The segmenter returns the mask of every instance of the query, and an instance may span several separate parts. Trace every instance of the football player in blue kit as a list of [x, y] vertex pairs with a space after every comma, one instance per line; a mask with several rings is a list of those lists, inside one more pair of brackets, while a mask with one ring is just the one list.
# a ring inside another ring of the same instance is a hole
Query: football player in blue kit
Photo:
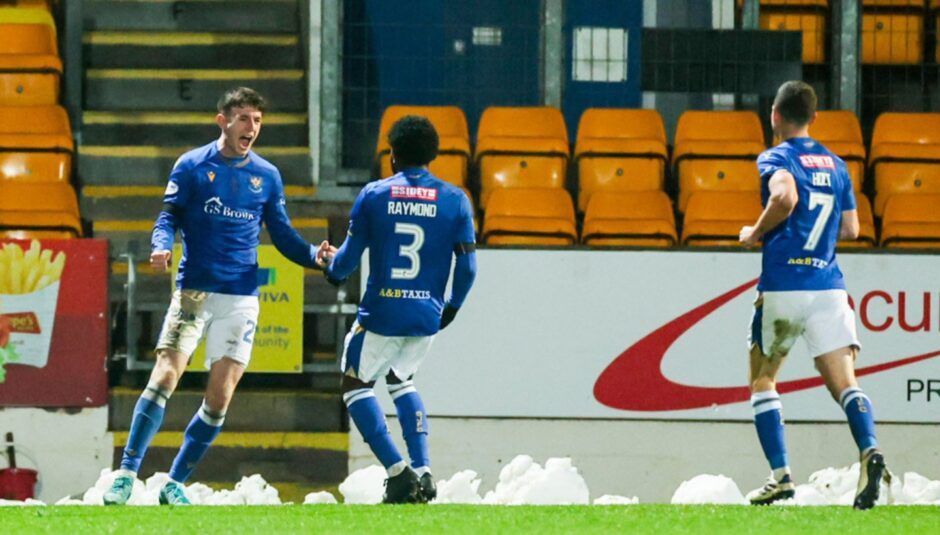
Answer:
[[845, 282], [835, 257], [836, 241], [858, 237], [859, 224], [853, 187], [844, 162], [809, 136], [809, 128], [816, 116], [817, 97], [812, 87], [801, 81], [789, 81], [778, 89], [770, 117], [774, 132], [783, 142], [759, 155], [757, 162], [761, 179], [763, 212], [754, 225], [741, 228], [740, 241], [750, 247], [763, 240], [762, 268], [749, 336], [751, 400], [758, 437], [773, 472], [765, 486], [748, 494], [752, 504], [761, 505], [793, 497], [795, 492], [788, 462], [780, 397], [776, 390], [776, 374], [797, 338], [803, 337], [830, 394], [842, 407], [860, 454], [860, 476], [853, 507], [867, 510], [875, 505], [882, 479], [891, 480], [877, 442], [872, 404], [856, 381], [854, 365], [859, 346], [854, 312], [849, 305]]
[[159, 491], [161, 504], [188, 505], [183, 485], [221, 429], [230, 400], [250, 358], [259, 311], [257, 250], [262, 222], [266, 226], [276, 248], [292, 262], [317, 269], [317, 250], [294, 230], [286, 212], [283, 183], [277, 168], [250, 150], [259, 136], [266, 104], [261, 95], [251, 89], [242, 87], [228, 91], [218, 101], [216, 121], [221, 131], [220, 139], [181, 155], [172, 170], [152, 235], [151, 267], [159, 273], [169, 269], [176, 230], [181, 232], [183, 247], [176, 284], [156, 348], [156, 362], [148, 384], [136, 404], [118, 475], [103, 501], [108, 505], [126, 504], [131, 495], [133, 484], [146, 450], [162, 423], [165, 407], [198, 344], [204, 335], [209, 379], [203, 403], [185, 430], [183, 444], [169, 472], [169, 482]]
[[[472, 285], [476, 273], [475, 236], [471, 205], [464, 191], [431, 175], [427, 166], [437, 155], [439, 140], [433, 125], [425, 117], [405, 116], [393, 125], [388, 135], [393, 165], [398, 173], [389, 178], [369, 184], [360, 193], [352, 209], [347, 237], [338, 251], [322, 244], [318, 251], [320, 261], [329, 262], [324, 273], [335, 285], [346, 279], [358, 266], [365, 248], [369, 250], [369, 272], [366, 290], [360, 303], [357, 319], [346, 338], [342, 364], [342, 396], [353, 422], [388, 473], [384, 503], [428, 502], [437, 496], [430, 469], [427, 413], [412, 379], [438, 331], [453, 321]], [[391, 439], [384, 416], [372, 390], [377, 380], [383, 376], [394, 403], [411, 462], [409, 467]], [[454, 265], [451, 297], [445, 301], [445, 288]]]

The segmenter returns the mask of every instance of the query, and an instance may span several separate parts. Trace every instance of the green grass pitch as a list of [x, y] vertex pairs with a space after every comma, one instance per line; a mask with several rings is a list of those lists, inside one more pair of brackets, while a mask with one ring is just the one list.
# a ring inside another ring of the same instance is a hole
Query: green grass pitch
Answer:
[[747, 534], [800, 533], [852, 534], [937, 533], [940, 529], [940, 507], [880, 507], [863, 513], [847, 507], [780, 507], [647, 505], [625, 506], [478, 506], [456, 505], [424, 506], [370, 506], [314, 505], [309, 506], [163, 507], [131, 507], [115, 508], [68, 506], [0, 508], [0, 532], [5, 534], [36, 533], [98, 534], [173, 533], [223, 534], [250, 533], [280, 534], [285, 533], [473, 533], [682, 533], [700, 535], [715, 533]]

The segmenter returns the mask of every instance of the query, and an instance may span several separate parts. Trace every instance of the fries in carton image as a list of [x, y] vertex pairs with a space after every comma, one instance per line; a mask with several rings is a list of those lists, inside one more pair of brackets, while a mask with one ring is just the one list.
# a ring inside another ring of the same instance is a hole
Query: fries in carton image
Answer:
[[41, 248], [40, 241], [33, 239], [25, 252], [18, 243], [5, 243], [0, 250], [0, 322], [5, 333], [0, 339], [6, 345], [0, 345], [0, 359], [7, 362], [42, 368], [47, 364], [55, 319], [61, 276], [64, 269], [66, 257], [64, 253]]

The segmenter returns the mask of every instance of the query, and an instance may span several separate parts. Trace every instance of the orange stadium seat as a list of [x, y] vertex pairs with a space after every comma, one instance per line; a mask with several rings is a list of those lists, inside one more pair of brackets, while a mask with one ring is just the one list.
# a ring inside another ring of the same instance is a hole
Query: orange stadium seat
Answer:
[[59, 181], [69, 181], [71, 158], [74, 146], [68, 117], [62, 106], [36, 106], [32, 107], [0, 107], [0, 180]]
[[872, 137], [869, 165], [873, 171], [876, 191], [874, 210], [876, 216], [882, 216], [887, 201], [892, 195], [900, 193], [940, 193], [940, 113], [883, 113], [877, 118]]
[[581, 212], [589, 206], [592, 194], [599, 191], [628, 191], [661, 190], [663, 185], [667, 151], [665, 131], [658, 111], [641, 109], [610, 109], [590, 108], [583, 113], [579, 123], [574, 156], [579, 170], [579, 186], [578, 207]]
[[479, 166], [481, 185], [480, 205], [485, 211], [490, 194], [501, 188], [563, 188], [565, 184], [566, 170], [569, 153], [567, 131], [563, 116], [558, 109], [549, 107], [489, 107], [482, 114], [478, 131], [475, 159]]
[[862, 63], [867, 64], [921, 64], [923, 57], [924, 19], [925, 0], [863, 0], [862, 27]]
[[882, 231], [881, 242], [882, 246], [898, 248], [940, 248], [940, 194], [899, 194], [891, 197], [887, 202], [882, 223]]
[[809, 131], [811, 136], [845, 161], [853, 184], [853, 188], [856, 192], [860, 191], [864, 181], [864, 171], [866, 152], [862, 136], [861, 128], [857, 117], [852, 111], [819, 111], [816, 119], [810, 127]]
[[555, 245], [560, 246], [571, 245], [577, 242], [574, 208], [569, 194], [564, 189], [542, 188], [500, 188], [492, 192], [489, 206], [485, 214], [483, 232], [483, 242], [492, 245]]
[[610, 191], [598, 191], [592, 197], [585, 216], [582, 242], [591, 246], [622, 246], [669, 247], [677, 244], [677, 238], [674, 215], [670, 199], [662, 190], [632, 192]]
[[58, 54], [55, 24], [48, 9], [14, 8], [0, 8], [0, 34], [3, 38], [0, 42], [0, 105], [51, 105], [57, 103], [59, 95], [59, 83], [62, 70], [62, 63]]
[[746, 225], [752, 225], [761, 214], [760, 194], [756, 192], [734, 192], [700, 191], [691, 196], [685, 215], [682, 234], [682, 243], [691, 246], [738, 246], [740, 229]]
[[859, 222], [859, 237], [855, 240], [840, 240], [836, 245], [841, 249], [869, 248], [874, 246], [877, 243], [875, 233], [875, 224], [870, 201], [863, 193], [855, 192], [856, 197], [857, 211]]
[[676, 131], [673, 155], [673, 165], [679, 176], [679, 211], [684, 212], [690, 196], [697, 191], [722, 190], [759, 191], [760, 186], [755, 159], [765, 148], [764, 135], [759, 119], [755, 113], [748, 111], [686, 111], [680, 117]]
[[53, 183], [8, 182], [0, 182], [0, 228], [7, 230], [47, 230], [63, 232], [70, 232], [76, 236], [81, 236], [82, 232], [76, 195], [74, 190], [69, 184]]
[[393, 124], [399, 119], [407, 115], [419, 115], [427, 117], [437, 130], [440, 140], [438, 157], [429, 165], [430, 170], [436, 177], [464, 188], [466, 183], [470, 153], [469, 135], [466, 119], [462, 110], [455, 106], [403, 106], [397, 105], [388, 107], [382, 116], [375, 156], [379, 168], [380, 178], [390, 177], [393, 173], [387, 135]]
[[[829, 10], [829, 0], [760, 0], [759, 21], [761, 30], [788, 31], [802, 31], [803, 63], [817, 64], [826, 62], [827, 38], [827, 17]], [[739, 0], [739, 6], [743, 0]]]

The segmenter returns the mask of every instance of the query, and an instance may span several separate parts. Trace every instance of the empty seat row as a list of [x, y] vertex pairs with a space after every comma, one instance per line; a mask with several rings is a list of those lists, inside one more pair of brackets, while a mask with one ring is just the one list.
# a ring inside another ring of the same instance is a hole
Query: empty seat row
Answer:
[[[921, 64], [924, 59], [924, 47], [926, 30], [931, 27], [940, 32], [940, 24], [934, 25], [930, 20], [940, 20], [940, 1], [932, 0], [929, 4], [924, 0], [863, 0], [861, 18], [862, 63], [876, 65]], [[830, 4], [829, 0], [760, 0], [760, 28], [764, 30], [791, 31], [802, 31], [803, 62], [810, 64], [826, 63], [828, 57], [827, 34], [832, 26], [829, 22]], [[940, 63], [940, 43], [936, 51], [936, 61]], [[744, 0], [738, 0], [739, 8]]]
[[[677, 236], [676, 225], [670, 200], [662, 191], [646, 191], [633, 194], [617, 192], [600, 192], [593, 196], [585, 215], [580, 242], [593, 247], [622, 247], [626, 246], [660, 248], [681, 244], [689, 246], [712, 247], [739, 246], [738, 235], [741, 227], [755, 223], [762, 210], [759, 193], [750, 192], [724, 192], [708, 191], [696, 193], [689, 202], [682, 227], [681, 240]], [[579, 243], [573, 204], [564, 190], [542, 188], [513, 188], [494, 191], [483, 225], [482, 242], [491, 245], [568, 246]], [[918, 248], [940, 248], [940, 194], [898, 194], [889, 200], [883, 221], [881, 245], [887, 247]], [[870, 204], [865, 196], [858, 196], [859, 239], [839, 241], [838, 248], [869, 248], [876, 245], [875, 224]]]
[[58, 53], [55, 23], [45, 0], [17, 0], [4, 3], [11, 7], [0, 7], [0, 92], [0, 236], [10, 238], [68, 238], [82, 236], [82, 228], [75, 191], [70, 183], [74, 142], [67, 112], [58, 104], [62, 63]]

